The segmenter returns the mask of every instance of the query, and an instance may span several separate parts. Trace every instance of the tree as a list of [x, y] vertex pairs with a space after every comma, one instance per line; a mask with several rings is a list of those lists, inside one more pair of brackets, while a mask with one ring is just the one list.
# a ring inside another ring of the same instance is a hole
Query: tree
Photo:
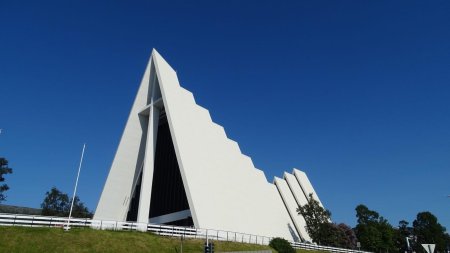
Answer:
[[379, 218], [379, 214], [375, 211], [370, 210], [367, 206], [360, 204], [355, 208], [356, 212], [357, 222], [359, 224], [368, 224], [371, 222], [378, 222]]
[[[12, 168], [9, 168], [8, 166], [8, 162], [5, 158], [1, 157], [0, 158], [0, 182], [4, 182], [5, 180], [4, 175], [13, 173], [12, 172]], [[9, 189], [9, 187], [7, 184], [4, 184], [0, 185], [0, 203], [6, 200], [6, 195], [3, 193]]]
[[309, 196], [308, 203], [303, 206], [299, 206], [297, 209], [298, 213], [303, 216], [306, 222], [306, 229], [308, 233], [313, 241], [320, 244], [322, 240], [326, 240], [321, 237], [321, 224], [326, 223], [330, 223], [331, 217], [331, 212], [325, 209], [320, 205], [318, 201], [314, 199], [312, 192]]
[[352, 249], [356, 249], [357, 242], [357, 238], [352, 228], [347, 225], [343, 223], [341, 223], [337, 225], [342, 232], [345, 236], [342, 238], [341, 247]]
[[375, 211], [371, 210], [364, 205], [359, 205], [354, 209], [356, 210], [357, 224], [355, 231], [357, 237], [361, 243], [362, 249], [375, 252], [380, 251], [388, 252], [396, 250], [394, 242], [394, 235], [395, 231], [388, 221], [381, 216]]
[[55, 216], [68, 216], [68, 211], [70, 207], [69, 198], [67, 194], [63, 193], [56, 188], [57, 187], [51, 187], [53, 188], [49, 191], [51, 192], [46, 192], [46, 196], [42, 204], [41, 205], [42, 211], [42, 215]]
[[310, 194], [306, 205], [297, 208], [297, 212], [304, 217], [306, 224], [306, 229], [312, 240], [321, 245], [339, 247], [354, 249], [356, 245], [356, 236], [350, 227], [342, 223], [338, 225], [334, 223], [331, 223], [331, 212], [322, 207], [317, 200], [315, 200], [312, 194]]
[[[41, 205], [42, 211], [42, 215], [55, 216], [69, 216], [71, 201], [66, 193], [62, 192], [55, 187], [51, 187], [53, 188], [48, 192], [46, 192], [46, 196], [44, 200]], [[72, 217], [85, 218], [91, 218], [92, 214], [80, 199], [76, 196], [74, 200], [73, 208], [72, 213]]]
[[[396, 248], [398, 249], [400, 253], [407, 252], [412, 252], [412, 248], [414, 247], [415, 241], [413, 240], [414, 236], [413, 237], [412, 227], [409, 227], [409, 222], [405, 221], [406, 220], [401, 220], [399, 223], [398, 228], [395, 232], [394, 239]], [[410, 238], [412, 239], [408, 239], [410, 247], [408, 249], [406, 238]]]
[[436, 216], [434, 216], [431, 212], [425, 211], [427, 212], [419, 212], [417, 215], [416, 220], [413, 221], [413, 225], [414, 233], [417, 238], [417, 242], [416, 251], [424, 252], [420, 245], [426, 243], [432, 243], [436, 244], [436, 251], [443, 252], [446, 250], [447, 244], [447, 240], [445, 232], [446, 228], [439, 224]]
[[379, 246], [380, 251], [387, 252], [392, 251], [396, 251], [397, 249], [395, 246], [395, 229], [389, 224], [387, 220], [382, 217], [381, 216], [378, 225], [378, 229], [381, 233], [381, 238], [383, 243]]
[[361, 249], [369, 251], [376, 252], [381, 244], [382, 244], [381, 233], [374, 225], [368, 225], [358, 224], [355, 228], [355, 232], [358, 239], [361, 244]]
[[[93, 215], [84, 204], [85, 203], [81, 202], [78, 196], [75, 196], [73, 208], [72, 213], [72, 217], [85, 218], [92, 218]], [[70, 209], [70, 205], [69, 203], [69, 207]]]
[[350, 246], [346, 244], [347, 238], [345, 232], [337, 224], [327, 222], [325, 223], [320, 224], [319, 235], [320, 233], [320, 244], [326, 246], [336, 247], [349, 248]]
[[447, 232], [446, 234], [446, 238], [447, 252], [450, 252], [450, 236]]
[[282, 253], [295, 253], [295, 250], [288, 241], [282, 238], [274, 238], [270, 241], [269, 246], [277, 251], [277, 252]]

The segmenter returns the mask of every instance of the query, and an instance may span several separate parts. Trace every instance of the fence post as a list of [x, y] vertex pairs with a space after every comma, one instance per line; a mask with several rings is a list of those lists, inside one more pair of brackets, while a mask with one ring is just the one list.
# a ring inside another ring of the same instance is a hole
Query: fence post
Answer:
[[229, 240], [228, 237], [228, 230], [227, 233], [227, 242]]
[[217, 231], [217, 240], [219, 240], [219, 231]]
[[53, 217], [51, 217], [49, 225], [50, 228], [52, 224]]
[[33, 215], [31, 223], [31, 228], [33, 225], [34, 221], [34, 217]]

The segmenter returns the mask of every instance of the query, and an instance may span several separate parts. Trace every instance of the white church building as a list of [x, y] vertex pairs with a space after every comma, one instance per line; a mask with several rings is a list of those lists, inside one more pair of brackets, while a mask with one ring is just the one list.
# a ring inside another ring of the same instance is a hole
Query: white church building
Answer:
[[283, 178], [276, 177], [272, 183], [268, 182], [263, 171], [255, 167], [250, 157], [243, 154], [236, 142], [228, 138], [223, 127], [213, 122], [208, 110], [196, 104], [193, 94], [180, 86], [176, 73], [157, 51], [153, 50], [131, 110], [93, 218], [99, 220], [132, 221], [147, 223], [166, 224], [205, 228], [283, 238], [296, 241], [312, 241], [306, 231], [304, 218], [296, 212], [297, 206], [306, 204], [310, 193], [321, 203], [305, 172], [295, 169], [290, 173], [284, 173]]

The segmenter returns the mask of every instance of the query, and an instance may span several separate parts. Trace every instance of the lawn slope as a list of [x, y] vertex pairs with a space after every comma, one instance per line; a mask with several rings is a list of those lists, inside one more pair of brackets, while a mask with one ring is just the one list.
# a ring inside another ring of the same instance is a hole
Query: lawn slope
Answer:
[[[107, 252], [116, 253], [131, 252], [180, 253], [180, 238], [166, 237], [159, 236], [149, 233], [122, 231], [106, 231], [90, 229], [86, 228], [82, 229], [73, 229], [69, 232], [65, 232], [60, 228], [37, 228], [15, 227], [0, 227], [0, 252], [50, 252], [65, 252], [69, 253], [76, 252], [87, 252], [91, 253], [100, 252]], [[272, 249], [267, 246], [248, 244], [215, 241], [215, 252]], [[183, 241], [183, 253], [202, 253], [204, 240], [194, 239], [187, 239]]]

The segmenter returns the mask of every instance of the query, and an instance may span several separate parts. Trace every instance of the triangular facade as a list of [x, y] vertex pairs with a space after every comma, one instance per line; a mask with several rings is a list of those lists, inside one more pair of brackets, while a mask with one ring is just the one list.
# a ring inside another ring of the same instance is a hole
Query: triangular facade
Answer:
[[315, 191], [303, 172], [296, 170], [285, 179], [275, 179], [275, 184], [269, 183], [261, 170], [255, 168], [250, 157], [242, 154], [237, 143], [227, 138], [223, 128], [212, 121], [208, 110], [196, 104], [193, 94], [180, 86], [176, 73], [154, 49], [133, 105], [93, 219], [180, 225], [245, 233], [272, 237], [277, 236], [292, 240], [311, 240], [306, 232], [304, 218], [296, 214], [296, 207], [307, 200], [302, 184], [306, 185], [307, 191]]

